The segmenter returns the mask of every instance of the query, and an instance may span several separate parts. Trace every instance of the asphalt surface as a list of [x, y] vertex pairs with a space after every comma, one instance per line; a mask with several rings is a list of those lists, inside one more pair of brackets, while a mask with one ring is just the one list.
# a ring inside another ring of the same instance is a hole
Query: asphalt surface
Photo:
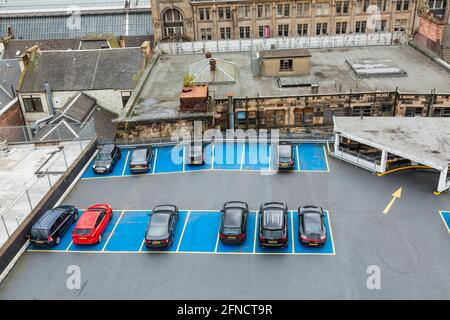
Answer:
[[[181, 209], [218, 210], [226, 200], [246, 200], [252, 209], [257, 209], [263, 201], [285, 201], [292, 210], [303, 204], [317, 204], [329, 210], [334, 236], [336, 256], [228, 255], [204, 254], [124, 254], [56, 253], [26, 252], [0, 287], [0, 299], [306, 299], [450, 299], [450, 236], [439, 214], [438, 210], [450, 210], [450, 198], [448, 192], [439, 196], [432, 195], [439, 175], [423, 172], [400, 172], [380, 177], [330, 158], [330, 173], [287, 173], [270, 176], [261, 175], [257, 172], [202, 172], [167, 174], [152, 176], [81, 180], [63, 202], [84, 208], [93, 203], [108, 202], [117, 210], [148, 209], [159, 203], [174, 203]], [[69, 290], [66, 286], [66, 268], [71, 265], [78, 265], [81, 271], [81, 290]], [[381, 272], [381, 288], [370, 290], [367, 286], [367, 267], [377, 265]], [[387, 215], [381, 213], [399, 187], [403, 187], [402, 197], [396, 201]]]

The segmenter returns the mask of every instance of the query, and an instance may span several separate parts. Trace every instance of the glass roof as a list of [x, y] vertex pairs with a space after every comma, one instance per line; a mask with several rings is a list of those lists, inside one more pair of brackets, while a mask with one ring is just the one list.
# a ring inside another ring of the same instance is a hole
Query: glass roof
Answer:
[[[75, 6], [80, 8], [80, 10], [86, 9], [101, 8], [105, 9], [110, 8], [124, 8], [126, 0], [7, 0], [5, 1], [0, 1], [0, 13], [3, 11], [24, 10], [28, 11], [39, 10], [67, 10]], [[146, 7], [150, 8], [150, 1], [146, 0], [130, 0], [130, 8], [140, 7], [138, 8]]]
[[0, 35], [6, 34], [8, 25], [12, 27], [16, 39], [25, 39], [29, 40], [50, 39], [76, 38], [96, 34], [113, 34], [117, 36], [123, 35], [127, 35], [131, 36], [153, 34], [152, 28], [151, 15], [150, 11], [148, 12], [129, 13], [128, 24], [125, 13], [80, 15], [80, 21], [79, 28], [73, 28], [68, 21], [67, 16], [42, 16], [22, 17], [0, 18]]

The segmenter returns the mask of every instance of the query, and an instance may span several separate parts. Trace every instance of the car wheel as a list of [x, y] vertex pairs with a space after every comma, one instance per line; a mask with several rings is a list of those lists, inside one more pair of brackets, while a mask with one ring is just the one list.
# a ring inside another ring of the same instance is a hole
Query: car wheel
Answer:
[[102, 235], [100, 234], [98, 238], [98, 243], [101, 243], [102, 239]]
[[60, 244], [61, 240], [62, 239], [58, 236], [55, 240], [55, 244], [58, 245]]

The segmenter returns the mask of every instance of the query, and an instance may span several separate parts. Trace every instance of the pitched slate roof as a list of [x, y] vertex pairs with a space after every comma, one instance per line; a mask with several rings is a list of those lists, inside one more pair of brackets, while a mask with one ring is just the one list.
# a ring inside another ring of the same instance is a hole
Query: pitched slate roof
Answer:
[[67, 102], [65, 106], [55, 116], [50, 122], [50, 124], [56, 123], [63, 118], [69, 122], [73, 122], [81, 124], [87, 119], [96, 105], [96, 100], [90, 96], [83, 92], [79, 92]]
[[12, 85], [15, 91], [17, 88], [21, 73], [20, 66], [18, 60], [0, 60], [0, 110], [10, 102], [14, 98], [11, 87]]
[[37, 40], [27, 40], [13, 39], [8, 41], [3, 55], [3, 59], [16, 59], [20, 57], [23, 53], [34, 45], [38, 44], [41, 50], [77, 50], [80, 45], [80, 38], [75, 38], [73, 39], [59, 39]]
[[137, 83], [145, 65], [145, 58], [140, 48], [126, 48], [122, 49], [109, 49], [87, 50], [65, 51], [42, 51], [36, 52], [27, 67], [20, 92], [24, 93], [45, 92], [44, 83], [48, 82], [52, 91], [78, 91], [112, 89], [123, 90], [130, 90], [134, 88]]

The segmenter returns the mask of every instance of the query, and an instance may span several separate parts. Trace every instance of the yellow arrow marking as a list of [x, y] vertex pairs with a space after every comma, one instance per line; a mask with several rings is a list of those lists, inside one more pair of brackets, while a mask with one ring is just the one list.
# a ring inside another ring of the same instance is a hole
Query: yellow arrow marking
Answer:
[[396, 199], [401, 197], [402, 187], [400, 188], [392, 194], [392, 198], [391, 200], [383, 211], [384, 214], [388, 214], [388, 213], [390, 210]]

